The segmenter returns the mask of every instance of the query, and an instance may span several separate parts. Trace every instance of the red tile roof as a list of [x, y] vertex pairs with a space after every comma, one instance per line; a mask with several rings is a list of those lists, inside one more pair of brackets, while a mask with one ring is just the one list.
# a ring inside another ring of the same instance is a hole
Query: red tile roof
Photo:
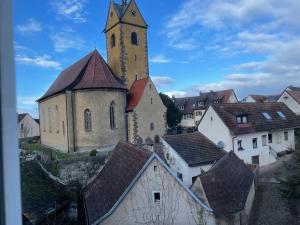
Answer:
[[120, 142], [114, 149], [110, 158], [102, 170], [92, 183], [89, 184], [83, 191], [83, 196], [86, 210], [87, 214], [88, 224], [94, 224], [97, 220], [101, 218], [110, 211], [133, 181], [149, 159], [150, 159], [151, 155], [149, 151], [142, 149], [137, 146], [123, 142]]
[[112, 73], [109, 67], [104, 60], [97, 50], [95, 50], [72, 65], [68, 68], [61, 72], [61, 73], [46, 93], [38, 101], [45, 99], [61, 92], [69, 90], [92, 89], [99, 89], [103, 88], [114, 89], [126, 89], [126, 87], [120, 79]]
[[148, 76], [147, 78], [139, 79], [141, 80], [136, 80], [133, 84], [130, 90], [130, 97], [127, 108], [127, 111], [132, 111], [138, 104], [144, 92], [144, 90], [149, 79]]

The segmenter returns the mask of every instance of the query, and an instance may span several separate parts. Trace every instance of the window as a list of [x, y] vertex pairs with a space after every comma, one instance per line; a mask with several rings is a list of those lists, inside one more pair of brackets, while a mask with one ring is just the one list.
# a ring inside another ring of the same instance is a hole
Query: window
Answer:
[[257, 148], [257, 138], [254, 138], [252, 139], [253, 149], [255, 149]]
[[273, 141], [273, 136], [271, 132], [269, 135], [268, 133], [268, 143], [272, 143]]
[[180, 111], [181, 110], [184, 110], [184, 106], [182, 105], [183, 106], [179, 106]]
[[253, 156], [252, 159], [252, 164], [259, 165], [259, 156], [257, 155], [258, 156]]
[[135, 53], [134, 58], [134, 60], [137, 61], [137, 57]]
[[280, 111], [277, 112], [277, 113], [282, 119], [286, 120], [286, 117], [284, 113]]
[[137, 33], [136, 32], [132, 32], [131, 35], [131, 41], [132, 45], [138, 45], [138, 40]]
[[113, 12], [112, 13], [111, 11], [110, 16], [113, 17]]
[[182, 181], [183, 181], [183, 177], [182, 173], [178, 172], [177, 173], [177, 177]]
[[267, 146], [267, 135], [262, 135], [262, 146]]
[[92, 120], [91, 111], [88, 109], [87, 108], [84, 112], [84, 117], [85, 131], [88, 132], [92, 131]]
[[153, 131], [154, 129], [154, 125], [153, 121], [150, 125], [150, 130]]
[[24, 131], [24, 124], [22, 122], [20, 130], [23, 131]]
[[43, 107], [42, 114], [42, 119], [43, 127], [43, 131], [46, 132], [46, 121], [45, 110]]
[[56, 133], [59, 133], [59, 114], [58, 107], [56, 104], [55, 109], [55, 115], [56, 129]]
[[131, 15], [135, 17], [136, 15], [136, 11], [134, 10], [130, 10]]
[[156, 204], [160, 204], [161, 200], [161, 193], [159, 192], [154, 192], [153, 195], [154, 199], [154, 203]]
[[238, 149], [239, 151], [244, 150], [242, 146], [242, 140], [238, 140], [237, 145], [238, 143]]
[[284, 140], [287, 141], [288, 141], [289, 137], [288, 139], [288, 132], [284, 132]]
[[153, 167], [155, 172], [156, 170], [157, 172], [157, 166], [156, 165]]
[[116, 128], [115, 117], [115, 104], [113, 101], [110, 106], [110, 125], [111, 129], [115, 129]]
[[137, 82], [138, 78], [138, 75], [135, 75], [135, 79]]
[[63, 134], [65, 137], [65, 124], [63, 120], [62, 122], [62, 128]]
[[268, 114], [270, 113], [264, 112], [262, 113], [264, 117], [268, 120], [272, 120], [272, 117]]
[[237, 116], [236, 119], [238, 124], [247, 124], [248, 122], [248, 116], [247, 115], [243, 115], [241, 116]]
[[48, 123], [49, 127], [49, 132], [52, 133], [52, 120], [51, 113], [51, 109], [52, 108], [48, 107], [48, 121], [49, 125]]
[[149, 84], [149, 88], [151, 91], [152, 87], [152, 84]]
[[115, 34], [112, 34], [110, 44], [111, 44], [111, 48], [114, 48], [116, 44], [115, 39]]
[[153, 104], [153, 99], [151, 97], [151, 104]]
[[277, 133], [276, 138], [276, 144], [281, 144], [282, 140], [282, 138], [281, 134]]

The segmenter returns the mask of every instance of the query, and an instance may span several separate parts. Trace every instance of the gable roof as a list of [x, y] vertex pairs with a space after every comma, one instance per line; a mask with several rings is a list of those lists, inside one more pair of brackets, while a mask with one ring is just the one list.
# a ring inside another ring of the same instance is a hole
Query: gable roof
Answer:
[[143, 173], [154, 159], [157, 159], [161, 164], [182, 187], [201, 207], [210, 212], [213, 210], [206, 205], [190, 190], [185, 186], [182, 183], [178, 178], [158, 156], [136, 146], [131, 144], [120, 142], [115, 148], [112, 153], [112, 155], [105, 166], [95, 180], [86, 187], [83, 192], [84, 203], [88, 220], [88, 224], [98, 224], [110, 215], [122, 201]]
[[139, 103], [149, 79], [148, 77], [138, 80], [136, 80], [132, 85], [130, 91], [130, 95], [128, 104], [127, 109], [127, 111], [132, 111], [138, 104]]
[[215, 215], [217, 216], [234, 214], [244, 209], [247, 198], [252, 185], [254, 180], [254, 175], [250, 169], [232, 152], [230, 152], [221, 159], [207, 172], [199, 176], [207, 199]]
[[[220, 117], [226, 125], [234, 135], [238, 135], [252, 133], [268, 131], [284, 129], [291, 129], [295, 128], [300, 127], [300, 122], [295, 114], [283, 103], [272, 102], [274, 103], [246, 103], [224, 104], [218, 104], [212, 105], [212, 107]], [[248, 115], [248, 124], [238, 124], [236, 117], [243, 115]], [[264, 117], [263, 113], [268, 113], [272, 119], [269, 120]], [[284, 119], [276, 112], [282, 112], [285, 117]]]
[[131, 144], [120, 142], [113, 151], [111, 156], [109, 160], [105, 166], [95, 180], [84, 189], [84, 198], [89, 224], [92, 224], [98, 220], [108, 213], [125, 191], [143, 167], [149, 158], [150, 158], [151, 154], [140, 148]]
[[24, 119], [27, 115], [30, 115], [27, 113], [21, 113], [23, 114], [18, 114], [18, 123]]
[[91, 89], [121, 89], [126, 90], [126, 87], [123, 83], [118, 77], [113, 74], [109, 67], [104, 60], [97, 50], [95, 50], [89, 54], [78, 61], [63, 71], [61, 73], [45, 94], [37, 101], [40, 101], [47, 98], [62, 92], [70, 90]]
[[212, 164], [222, 158], [226, 154], [223, 150], [217, 146], [206, 137], [199, 132], [193, 133], [163, 136], [163, 140], [169, 144], [177, 153], [190, 167], [194, 167], [202, 165]]
[[290, 96], [291, 95], [300, 105], [300, 87], [297, 87], [289, 86], [286, 90]]
[[[216, 100], [220, 103], [228, 103], [229, 99], [232, 94], [236, 96], [233, 89], [229, 89], [227, 90], [215, 91], [205, 92], [207, 93], [202, 93], [201, 92], [199, 96], [187, 97], [179, 98], [175, 98], [175, 106], [179, 108], [179, 107], [184, 106], [184, 109], [180, 111], [185, 114], [189, 114], [193, 113], [194, 110], [205, 110], [209, 105], [214, 104]], [[201, 107], [200, 105], [199, 107], [198, 103], [202, 103]]]
[[255, 101], [259, 103], [268, 102], [275, 102], [279, 99], [280, 95], [250, 95]]

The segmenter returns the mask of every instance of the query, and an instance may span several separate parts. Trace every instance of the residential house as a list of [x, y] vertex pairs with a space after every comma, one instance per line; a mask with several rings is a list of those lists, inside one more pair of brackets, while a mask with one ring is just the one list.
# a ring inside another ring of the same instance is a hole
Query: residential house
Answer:
[[300, 122], [296, 115], [283, 103], [239, 103], [235, 104], [223, 104], [213, 105], [209, 107], [199, 124], [198, 130], [216, 144], [228, 152], [233, 150], [238, 157], [248, 163], [264, 165], [274, 162], [279, 154], [289, 149], [293, 149], [295, 145], [294, 129], [300, 127]]
[[239, 102], [235, 94], [234, 90], [230, 89], [230, 90], [215, 91], [211, 91], [206, 93], [202, 93], [200, 92], [199, 96], [179, 98], [174, 98], [173, 96], [173, 100], [176, 106], [181, 111], [182, 115], [182, 119], [180, 125], [183, 127], [197, 127], [198, 124], [206, 110], [211, 104], [230, 103], [235, 103]]
[[169, 166], [178, 177], [178, 178], [182, 180], [185, 185], [189, 187], [201, 173], [208, 170], [220, 159], [224, 156], [226, 152], [216, 145], [201, 133], [195, 132], [196, 133], [184, 134], [172, 135], [164, 136], [161, 140], [164, 146], [164, 155], [167, 162]]
[[242, 225], [247, 224], [255, 195], [254, 174], [245, 163], [241, 160], [231, 151], [221, 159], [207, 172], [199, 176], [193, 184], [191, 189], [198, 197], [212, 208], [216, 219], [220, 221], [220, 225], [228, 224], [233, 225]]
[[87, 225], [94, 225], [98, 224], [109, 225], [138, 225], [157, 224], [180, 225], [195, 225], [199, 224], [216, 225], [213, 213], [209, 206], [205, 204], [189, 189], [179, 180], [162, 160], [158, 156], [131, 144], [123, 143], [119, 143], [115, 148], [105, 166], [99, 174], [83, 191], [83, 197], [87, 221]]
[[243, 98], [243, 102], [255, 102], [259, 103], [268, 102], [277, 102], [278, 98], [279, 100], [280, 95], [251, 95], [247, 96], [244, 100]]
[[19, 135], [19, 139], [28, 138], [39, 137], [40, 135], [40, 128], [38, 120], [31, 117], [30, 114], [26, 113], [22, 113], [24, 114], [18, 114], [18, 123]]
[[300, 115], [300, 87], [296, 87], [291, 86], [287, 87], [281, 95], [279, 99], [278, 98], [278, 102], [282, 102], [286, 104], [295, 114]]

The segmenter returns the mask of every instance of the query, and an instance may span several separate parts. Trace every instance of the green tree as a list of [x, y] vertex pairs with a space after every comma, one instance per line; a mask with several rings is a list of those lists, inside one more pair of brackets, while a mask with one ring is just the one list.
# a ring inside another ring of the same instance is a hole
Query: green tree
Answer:
[[[299, 200], [300, 200], [300, 149], [298, 144], [290, 162], [284, 162], [285, 172], [286, 172], [286, 176], [285, 178], [281, 178], [279, 179], [281, 186], [280, 184], [280, 189], [282, 196], [290, 201], [295, 202]], [[296, 143], [300, 143], [300, 136], [296, 135]]]
[[173, 127], [177, 125], [180, 123], [182, 116], [181, 112], [180, 111], [175, 105], [171, 98], [170, 98], [166, 95], [162, 93], [159, 94], [161, 98], [163, 103], [166, 106], [167, 110], [167, 121], [168, 127]]

